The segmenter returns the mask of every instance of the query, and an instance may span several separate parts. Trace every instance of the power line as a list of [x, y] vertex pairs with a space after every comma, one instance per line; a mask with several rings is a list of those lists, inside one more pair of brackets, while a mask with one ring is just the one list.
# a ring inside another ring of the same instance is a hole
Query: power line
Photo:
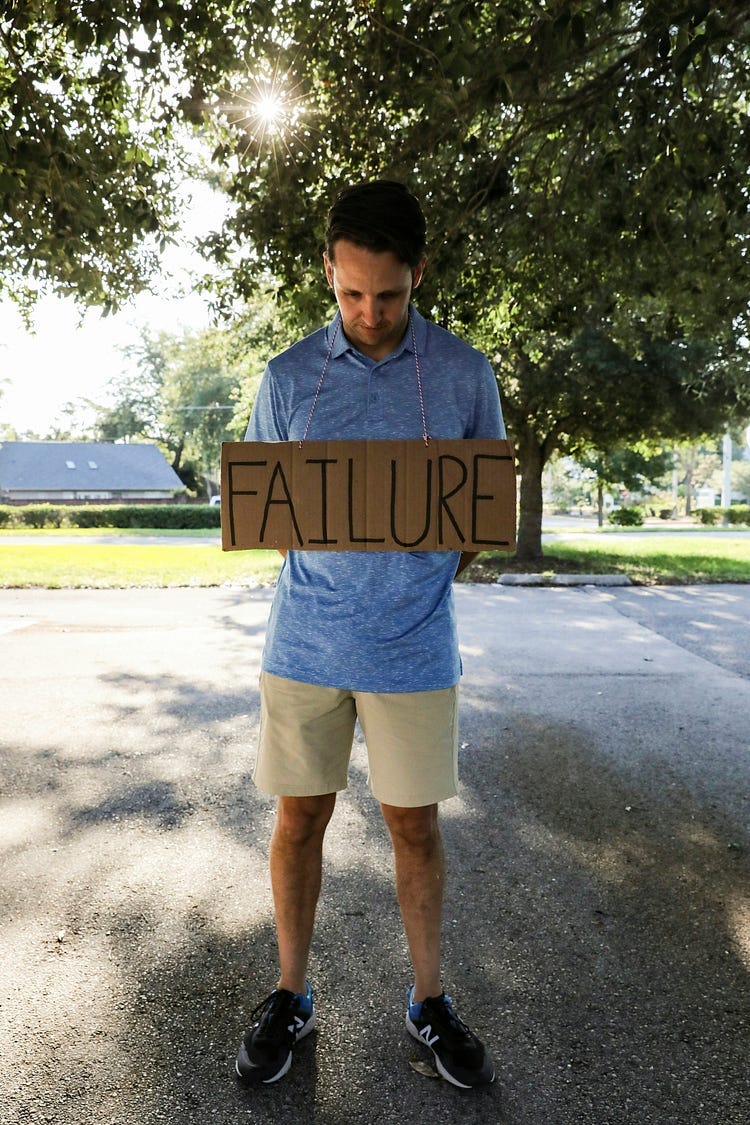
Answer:
[[233, 411], [237, 408], [233, 405], [217, 404], [219, 403], [206, 406], [188, 406], [174, 407], [173, 409], [178, 412], [193, 411]]

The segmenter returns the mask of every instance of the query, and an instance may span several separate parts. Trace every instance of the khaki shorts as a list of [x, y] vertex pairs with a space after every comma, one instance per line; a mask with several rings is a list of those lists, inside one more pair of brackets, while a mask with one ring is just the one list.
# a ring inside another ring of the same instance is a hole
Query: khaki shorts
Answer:
[[355, 724], [358, 718], [365, 736], [369, 765], [368, 785], [379, 802], [400, 807], [421, 807], [452, 797], [458, 792], [457, 763], [458, 686], [442, 690], [399, 693], [354, 692], [304, 683], [262, 672], [261, 677], [261, 717], [258, 753], [253, 779], [260, 790], [269, 794], [289, 796], [315, 796], [346, 789]]

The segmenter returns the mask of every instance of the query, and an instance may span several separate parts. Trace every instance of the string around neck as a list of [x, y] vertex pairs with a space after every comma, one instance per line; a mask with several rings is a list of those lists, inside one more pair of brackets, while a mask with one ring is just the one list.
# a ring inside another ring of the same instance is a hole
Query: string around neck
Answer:
[[313, 400], [302, 437], [299, 442], [300, 449], [306, 439], [312, 418], [322, 386], [323, 382], [331, 357], [335, 341], [342, 324], [342, 319], [340, 311], [338, 311], [334, 320], [335, 329], [333, 330], [327, 352], [318, 382]]
[[[339, 310], [333, 322], [333, 329], [327, 351], [303, 433], [298, 445], [301, 449], [307, 437], [312, 418], [316, 407], [338, 334], [342, 327], [342, 318]], [[425, 445], [429, 445], [431, 440], [427, 425], [421, 369], [413, 316], [410, 307], [408, 317], [408, 325], [410, 332], [415, 365], [416, 376], [422, 428], [422, 439]]]
[[414, 324], [410, 309], [409, 314], [409, 325], [411, 332], [412, 342], [416, 373], [422, 425], [422, 435], [425, 446], [430, 444], [430, 437], [427, 426], [421, 372]]

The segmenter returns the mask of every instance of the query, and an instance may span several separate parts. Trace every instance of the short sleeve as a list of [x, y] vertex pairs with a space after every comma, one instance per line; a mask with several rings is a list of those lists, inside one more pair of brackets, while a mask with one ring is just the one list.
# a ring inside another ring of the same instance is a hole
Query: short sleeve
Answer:
[[244, 441], [288, 441], [287, 427], [274, 392], [274, 380], [270, 366], [267, 366], [262, 377], [246, 431]]
[[497, 382], [489, 361], [482, 356], [482, 363], [478, 375], [476, 396], [473, 415], [466, 438], [506, 438], [506, 434]]

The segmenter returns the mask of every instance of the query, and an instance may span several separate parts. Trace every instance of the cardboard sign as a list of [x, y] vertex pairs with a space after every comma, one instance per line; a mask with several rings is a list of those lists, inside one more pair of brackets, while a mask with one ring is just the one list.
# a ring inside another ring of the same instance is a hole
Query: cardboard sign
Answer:
[[222, 548], [226, 550], [267, 548], [350, 551], [452, 551], [513, 550], [515, 546], [516, 512], [514, 454], [508, 441], [492, 439], [461, 440], [361, 441], [245, 442], [223, 443], [221, 474]]

